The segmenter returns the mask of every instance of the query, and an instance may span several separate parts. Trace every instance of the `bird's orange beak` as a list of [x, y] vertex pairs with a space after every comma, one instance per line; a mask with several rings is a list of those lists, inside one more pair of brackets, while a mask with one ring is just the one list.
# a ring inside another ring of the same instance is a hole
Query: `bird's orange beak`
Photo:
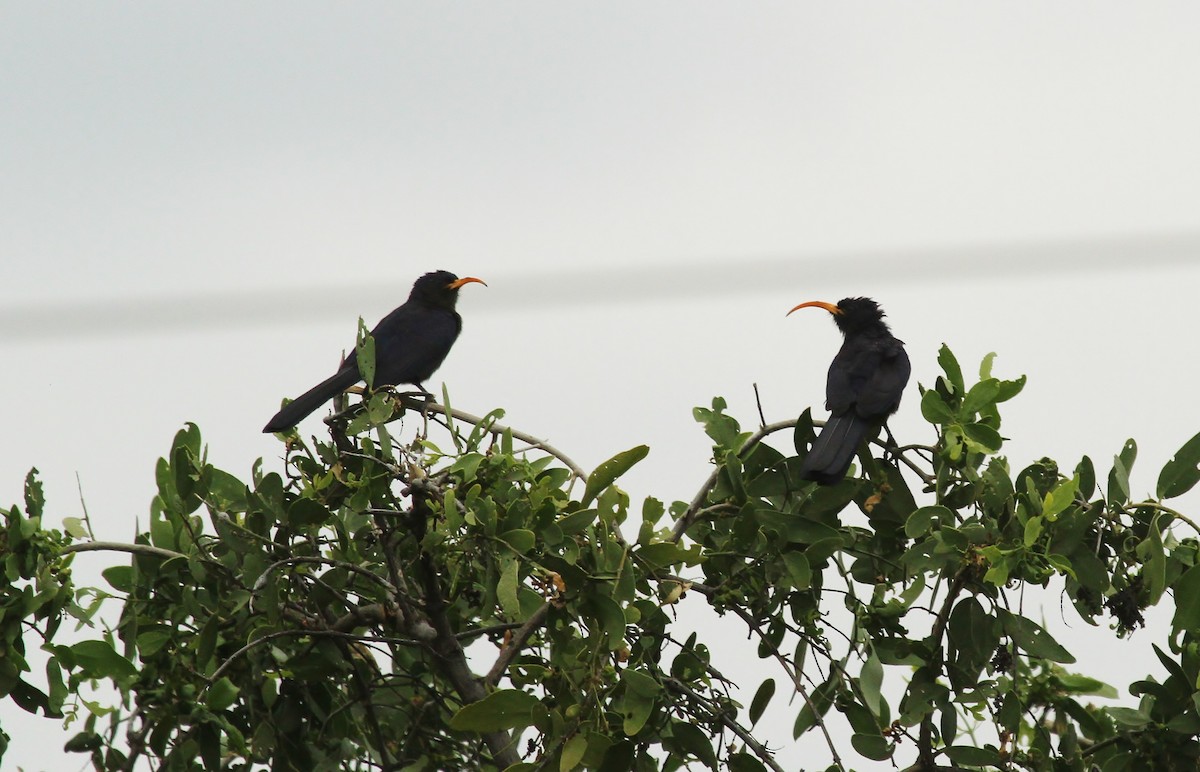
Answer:
[[844, 313], [837, 305], [821, 301], [809, 301], [800, 304], [791, 309], [787, 315], [789, 315], [793, 312], [802, 308], [809, 307], [820, 307], [835, 315], [840, 315]]
[[487, 286], [483, 280], [475, 277], [465, 277], [456, 280], [448, 284], [447, 289], [456, 290], [469, 283], [479, 283]]

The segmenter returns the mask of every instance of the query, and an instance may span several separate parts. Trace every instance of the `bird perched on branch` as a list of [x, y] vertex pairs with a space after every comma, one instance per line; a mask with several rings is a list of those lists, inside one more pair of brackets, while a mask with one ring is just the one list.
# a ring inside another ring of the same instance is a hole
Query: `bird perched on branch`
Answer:
[[[375, 348], [375, 370], [373, 381], [375, 387], [412, 383], [425, 392], [423, 384], [443, 362], [461, 331], [463, 321], [455, 309], [459, 289], [467, 283], [486, 283], [475, 277], [460, 278], [447, 271], [435, 271], [421, 276], [414, 284], [408, 300], [381, 320], [371, 332]], [[336, 373], [283, 407], [264, 427], [264, 433], [283, 431], [294, 426], [326, 402], [362, 379], [355, 350], [350, 353]]]
[[819, 301], [804, 302], [790, 310], [788, 314], [805, 307], [820, 307], [830, 312], [845, 339], [827, 372], [826, 404], [830, 417], [814, 442], [801, 467], [801, 477], [825, 485], [835, 484], [843, 478], [861, 442], [868, 433], [876, 431], [899, 406], [903, 390], [910, 376], [911, 366], [902, 341], [893, 336], [887, 324], [883, 321], [884, 313], [877, 303], [868, 297], [844, 298], [835, 305]]

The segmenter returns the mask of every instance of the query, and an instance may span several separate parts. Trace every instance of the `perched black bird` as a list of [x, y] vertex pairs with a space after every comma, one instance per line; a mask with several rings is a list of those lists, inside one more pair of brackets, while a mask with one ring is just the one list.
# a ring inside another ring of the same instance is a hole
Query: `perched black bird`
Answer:
[[801, 476], [824, 485], [834, 484], [843, 479], [859, 445], [869, 432], [877, 430], [899, 406], [903, 390], [910, 376], [911, 366], [902, 341], [894, 337], [883, 319], [884, 313], [875, 301], [864, 297], [842, 299], [836, 305], [819, 301], [804, 302], [787, 313], [806, 307], [820, 307], [830, 312], [844, 336], [844, 343], [829, 368], [827, 379], [826, 406], [831, 415], [813, 444], [801, 467]]
[[[459, 288], [468, 283], [486, 283], [475, 277], [460, 278], [447, 271], [435, 271], [421, 276], [414, 284], [408, 300], [381, 320], [371, 332], [375, 346], [375, 371], [373, 382], [374, 387], [413, 384], [424, 391], [423, 384], [443, 362], [461, 331], [463, 321], [455, 309]], [[283, 431], [292, 427], [333, 397], [362, 379], [357, 362], [356, 351], [351, 351], [339, 371], [282, 408], [264, 427], [264, 433]]]

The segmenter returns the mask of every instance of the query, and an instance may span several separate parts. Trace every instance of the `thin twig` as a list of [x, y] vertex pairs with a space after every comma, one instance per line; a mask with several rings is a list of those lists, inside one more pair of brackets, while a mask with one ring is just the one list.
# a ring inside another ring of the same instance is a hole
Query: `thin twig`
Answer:
[[[694, 498], [686, 511], [676, 522], [672, 530], [671, 541], [678, 542], [684, 533], [694, 520], [704, 503], [706, 497], [716, 484], [721, 468], [720, 466], [715, 466], [709, 477]], [[777, 431], [793, 427], [797, 424], [795, 419], [765, 425], [748, 438], [738, 450], [737, 455], [741, 457], [753, 448], [767, 436]]]
[[799, 674], [778, 649], [767, 637], [756, 620], [751, 617], [748, 612], [738, 606], [729, 607], [769, 648], [774, 657], [792, 681], [795, 688], [813, 714], [816, 724], [820, 729], [831, 752], [833, 763], [841, 770], [845, 769], [831, 736], [824, 722], [823, 717], [804, 686]]
[[276, 639], [290, 637], [325, 637], [351, 641], [356, 641], [370, 643], [383, 643], [407, 646], [417, 646], [422, 645], [422, 641], [415, 639], [360, 635], [334, 630], [290, 629], [266, 634], [251, 641], [229, 656], [208, 679], [210, 685], [218, 680], [232, 665], [239, 658], [255, 648]]
[[258, 592], [266, 582], [265, 577], [274, 570], [290, 564], [321, 564], [342, 569], [369, 579], [379, 584], [394, 595], [399, 593], [398, 589], [384, 578], [355, 564], [314, 556], [298, 556], [275, 562], [264, 569], [255, 583], [253, 591]]
[[[449, 408], [431, 399], [421, 399], [406, 393], [396, 394], [399, 403], [406, 408], [418, 411], [426, 415], [431, 410], [441, 413], [449, 418], [478, 426], [487, 422], [489, 432], [497, 434], [508, 432], [512, 437], [528, 444], [530, 448], [540, 450], [558, 459], [580, 480], [586, 482], [588, 474], [567, 455], [544, 440], [521, 431], [460, 410], [456, 408]], [[357, 412], [360, 408], [356, 406], [326, 419], [327, 422], [344, 420], [349, 413]]]
[[783, 772], [783, 768], [776, 763], [772, 753], [760, 743], [743, 727], [718, 706], [713, 706], [710, 700], [699, 694], [682, 682], [674, 678], [667, 678], [664, 683], [670, 688], [704, 703], [709, 703], [710, 709], [713, 709], [720, 723], [740, 738], [755, 754], [764, 764], [776, 772]]
[[1167, 514], [1190, 526], [1200, 536], [1200, 526], [1189, 518], [1176, 510], [1156, 502], [1145, 501], [1138, 503], [1132, 504], [1122, 509], [1126, 512], [1131, 509], [1146, 508]]
[[95, 533], [90, 518], [82, 489], [82, 485], [80, 475], [76, 472], [77, 489], [79, 494], [80, 502], [83, 514], [83, 520], [87, 527], [88, 535], [92, 540], [95, 540]]

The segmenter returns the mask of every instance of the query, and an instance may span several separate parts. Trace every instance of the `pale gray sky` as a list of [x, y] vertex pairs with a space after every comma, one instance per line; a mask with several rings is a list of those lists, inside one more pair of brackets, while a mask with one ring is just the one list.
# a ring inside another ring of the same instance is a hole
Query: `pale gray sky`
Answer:
[[[1151, 490], [1157, 468], [1200, 427], [1193, 313], [1200, 268], [1200, 62], [1200, 5], [947, 3], [575, 4], [276, 3], [165, 5], [5, 4], [0, 10], [0, 391], [0, 502], [16, 502], [29, 465], [42, 469], [53, 520], [78, 514], [77, 473], [102, 536], [127, 540], [153, 495], [153, 464], [183, 420], [200, 423], [215, 463], [243, 477], [257, 456], [277, 466], [278, 444], [258, 431], [280, 402], [328, 374], [362, 314], [370, 324], [404, 299], [415, 275], [439, 267], [489, 280], [462, 293], [465, 333], [441, 372], [458, 406], [478, 413], [504, 406], [513, 425], [547, 437], [587, 466], [644, 441], [652, 454], [626, 481], [634, 497], [689, 498], [705, 477], [708, 446], [689, 409], [723, 393], [746, 424], [755, 420], [751, 383], [758, 382], [769, 421], [822, 402], [824, 371], [839, 341], [827, 318], [783, 316], [800, 300], [876, 296], [914, 359], [914, 381], [932, 382], [938, 345], [948, 341], [971, 370], [985, 352], [998, 351], [997, 373], [1030, 375], [1028, 391], [1005, 411], [1014, 466], [1048, 453], [1071, 465], [1086, 452], [1102, 466], [1131, 434], [1144, 449], [1134, 487]], [[44, 750], [61, 742], [52, 721], [25, 719], [7, 704], [0, 714], [13, 739], [9, 764], [57, 771]], [[923, 440], [914, 383], [893, 428]], [[1107, 658], [1139, 665], [1149, 640], [1091, 649]], [[790, 737], [791, 716], [769, 731], [778, 745]]]

